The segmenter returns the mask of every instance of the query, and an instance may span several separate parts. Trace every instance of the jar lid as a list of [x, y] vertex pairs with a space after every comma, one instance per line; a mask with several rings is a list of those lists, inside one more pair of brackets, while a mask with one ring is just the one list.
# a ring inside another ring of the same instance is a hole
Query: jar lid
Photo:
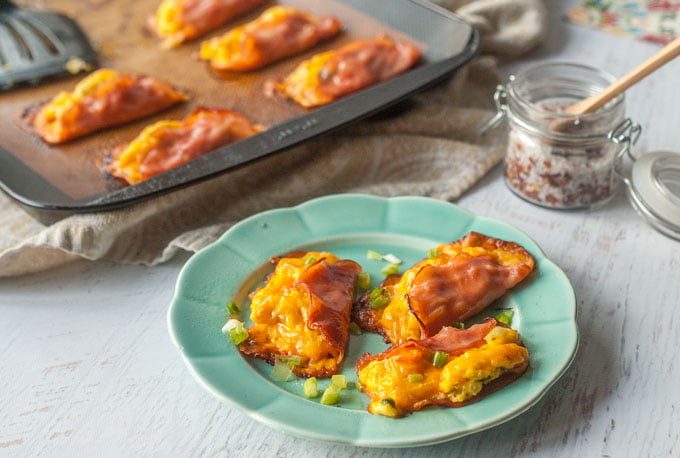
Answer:
[[675, 239], [680, 240], [680, 154], [666, 151], [659, 151], [646, 154], [635, 160], [631, 172], [629, 190], [630, 200], [637, 211], [648, 223], [661, 232]]

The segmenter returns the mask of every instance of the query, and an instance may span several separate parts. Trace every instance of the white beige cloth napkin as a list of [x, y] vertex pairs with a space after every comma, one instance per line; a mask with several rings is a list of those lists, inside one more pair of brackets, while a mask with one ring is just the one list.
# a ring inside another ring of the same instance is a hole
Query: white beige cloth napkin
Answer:
[[546, 28], [544, 7], [540, 0], [441, 0], [436, 2], [460, 14], [477, 26], [482, 36], [482, 56], [457, 73], [450, 81], [420, 94], [398, 108], [376, 118], [350, 126], [335, 134], [324, 137], [211, 180], [117, 211], [72, 216], [46, 227], [38, 223], [0, 192], [0, 276], [15, 276], [53, 268], [76, 258], [103, 259], [124, 263], [156, 264], [168, 260], [179, 250], [196, 251], [214, 240], [232, 224], [250, 215], [267, 209], [298, 204], [313, 197], [342, 192], [368, 193], [385, 196], [408, 195], [425, 195], [447, 200], [454, 200], [502, 159], [505, 138], [500, 131], [481, 138], [475, 132], [492, 114], [491, 96], [498, 79], [496, 71], [497, 58], [513, 58], [533, 47], [542, 37]]

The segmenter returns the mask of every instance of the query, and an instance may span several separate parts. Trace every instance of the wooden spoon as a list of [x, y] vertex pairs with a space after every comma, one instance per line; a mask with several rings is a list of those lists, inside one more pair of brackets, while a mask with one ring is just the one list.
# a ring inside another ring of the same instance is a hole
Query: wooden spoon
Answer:
[[678, 37], [630, 72], [606, 88], [601, 92], [576, 103], [566, 108], [563, 113], [574, 115], [579, 115], [595, 111], [636, 83], [663, 65], [680, 55], [680, 37]]

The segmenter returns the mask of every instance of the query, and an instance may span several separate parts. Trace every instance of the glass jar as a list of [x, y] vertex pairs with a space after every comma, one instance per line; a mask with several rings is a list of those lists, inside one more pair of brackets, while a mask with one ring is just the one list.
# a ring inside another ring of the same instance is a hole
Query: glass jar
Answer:
[[625, 121], [624, 95], [620, 95], [595, 112], [576, 116], [563, 113], [564, 109], [574, 103], [597, 93], [616, 80], [612, 75], [584, 65], [568, 63], [548, 63], [531, 67], [511, 78], [507, 86], [499, 86], [494, 96], [499, 112], [494, 119], [496, 123], [506, 116], [510, 127], [504, 165], [506, 184], [515, 194], [532, 203], [549, 208], [566, 209], [593, 208], [604, 204], [615, 194], [620, 181], [614, 170], [614, 158], [627, 146], [609, 139], [609, 134]]

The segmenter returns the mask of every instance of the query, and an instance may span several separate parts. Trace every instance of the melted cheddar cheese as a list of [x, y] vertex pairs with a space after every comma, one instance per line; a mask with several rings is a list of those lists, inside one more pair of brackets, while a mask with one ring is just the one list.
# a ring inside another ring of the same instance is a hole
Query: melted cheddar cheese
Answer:
[[309, 108], [328, 104], [338, 97], [327, 93], [322, 90], [322, 86], [323, 78], [328, 77], [329, 73], [324, 67], [336, 57], [336, 51], [328, 51], [316, 55], [298, 65], [290, 75], [281, 83], [277, 85], [277, 90], [291, 98], [302, 107]]
[[255, 291], [251, 297], [250, 318], [255, 324], [247, 329], [251, 340], [246, 344], [258, 346], [262, 352], [284, 357], [296, 355], [301, 357], [302, 361], [295, 372], [301, 375], [320, 373], [334, 373], [338, 368], [340, 351], [332, 346], [320, 330], [311, 328], [307, 325], [310, 299], [308, 291], [297, 282], [310, 259], [317, 260], [323, 259], [331, 265], [339, 261], [335, 255], [324, 252], [308, 252], [303, 256], [282, 258], [278, 263], [274, 272], [265, 285]]
[[[364, 392], [370, 397], [369, 412], [394, 417], [400, 417], [410, 412], [419, 410], [428, 405], [438, 405], [454, 407], [477, 396], [485, 385], [511, 371], [524, 370], [528, 364], [529, 356], [526, 348], [520, 345], [519, 334], [514, 330], [497, 325], [484, 339], [484, 344], [476, 348], [472, 348], [457, 356], [451, 356], [446, 364], [440, 369], [432, 365], [432, 351], [424, 347], [416, 345], [406, 345], [384, 358], [371, 361], [358, 371], [358, 376]], [[422, 381], [409, 381], [409, 375], [422, 374]]]

